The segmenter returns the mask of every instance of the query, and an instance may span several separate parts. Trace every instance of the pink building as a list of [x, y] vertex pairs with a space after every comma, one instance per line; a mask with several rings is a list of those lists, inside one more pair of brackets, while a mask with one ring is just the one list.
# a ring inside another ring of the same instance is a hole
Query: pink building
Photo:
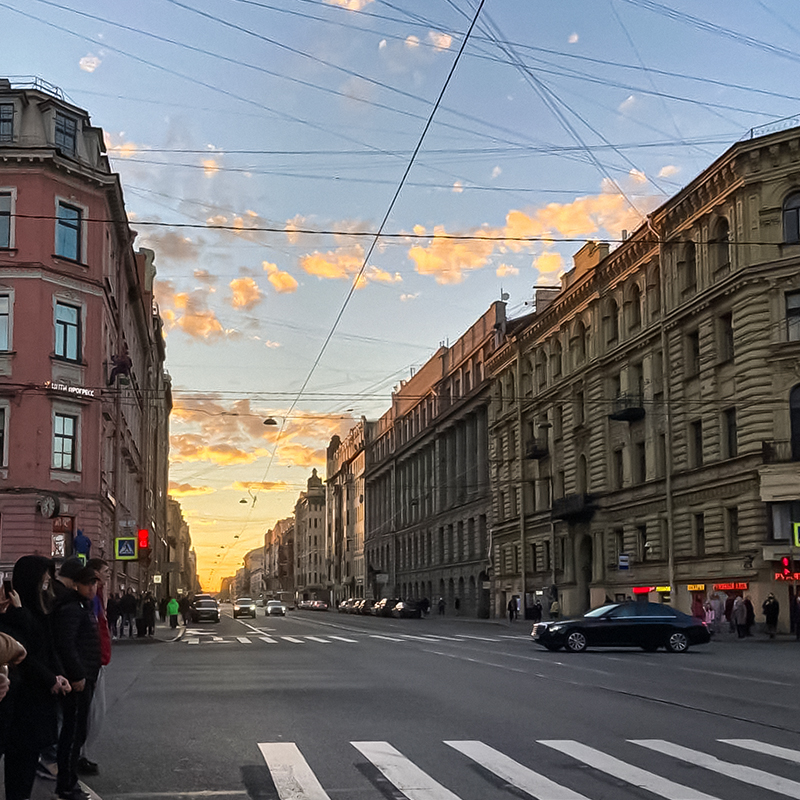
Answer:
[[147, 529], [152, 549], [149, 563], [116, 562], [117, 586], [149, 587], [165, 556], [168, 425], [171, 397], [160, 318], [153, 301], [154, 253], [133, 247], [136, 233], [129, 228], [119, 176], [110, 171], [102, 130], [92, 125], [87, 112], [66, 102], [59, 90], [40, 81], [20, 86], [0, 79], [0, 459], [0, 571], [7, 572], [19, 556], [30, 553], [61, 557], [70, 553], [79, 528], [91, 541], [91, 556], [114, 557], [114, 537]]

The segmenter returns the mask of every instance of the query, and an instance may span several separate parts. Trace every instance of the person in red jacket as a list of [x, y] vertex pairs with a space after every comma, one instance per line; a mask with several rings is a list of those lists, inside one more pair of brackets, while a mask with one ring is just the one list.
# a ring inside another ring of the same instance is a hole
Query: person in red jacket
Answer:
[[106, 614], [106, 599], [105, 592], [111, 578], [111, 571], [108, 562], [99, 558], [93, 558], [86, 563], [87, 568], [92, 569], [97, 579], [97, 589], [93, 604], [93, 608], [98, 627], [98, 632], [100, 640], [101, 668], [95, 685], [88, 723], [87, 737], [77, 764], [77, 770], [79, 774], [89, 775], [98, 774], [99, 770], [97, 762], [91, 757], [99, 740], [106, 711], [105, 668], [111, 661], [111, 636]]

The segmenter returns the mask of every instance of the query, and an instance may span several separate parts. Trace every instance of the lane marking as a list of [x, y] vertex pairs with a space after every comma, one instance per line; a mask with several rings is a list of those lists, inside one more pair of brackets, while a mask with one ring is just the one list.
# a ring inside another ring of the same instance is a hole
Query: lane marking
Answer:
[[370, 637], [371, 638], [386, 640], [394, 642], [402, 642], [406, 640], [399, 638], [382, 635], [371, 634]]
[[293, 637], [289, 636], [282, 636], [281, 639], [294, 643], [299, 643], [297, 644], [305, 643], [304, 641], [298, 638]]
[[358, 640], [352, 639], [346, 637], [334, 635], [330, 635], [330, 638], [333, 639], [349, 643], [358, 643]]
[[445, 741], [444, 743], [476, 762], [512, 786], [540, 800], [588, 800], [585, 796], [554, 782], [479, 741]]
[[251, 639], [245, 636], [237, 636], [236, 639], [241, 643], [250, 644], [252, 643]]
[[662, 753], [692, 764], [702, 767], [745, 783], [800, 800], [800, 783], [757, 769], [734, 763], [721, 760], [713, 756], [662, 740], [653, 739], [651, 740], [628, 740], [633, 743], [657, 752]]
[[190, 645], [198, 645], [200, 640], [198, 639], [200, 638], [191, 638], [186, 640], [186, 643]]
[[401, 636], [405, 639], [410, 640], [416, 640], [435, 643], [439, 641], [440, 638], [447, 638], [443, 637], [424, 636], [416, 635], [402, 634]]
[[277, 644], [278, 642], [277, 640], [271, 637], [267, 636], [262, 636], [261, 635], [260, 640], [265, 642], [269, 644]]
[[595, 749], [571, 740], [539, 740], [540, 744], [570, 756], [600, 771], [658, 795], [669, 800], [719, 800], [719, 799], [689, 787], [681, 785], [615, 758]]
[[800, 754], [798, 751], [766, 743], [751, 739], [718, 739], [719, 742], [746, 749], [746, 750], [758, 752], [787, 760], [800, 765]]
[[294, 743], [259, 743], [258, 746], [266, 763], [271, 775], [280, 800], [331, 800], [324, 790], [303, 756]]
[[500, 642], [503, 641], [499, 638], [491, 638], [472, 635], [460, 634], [461, 638], [481, 641], [492, 642]]
[[326, 639], [324, 639], [319, 637], [308, 635], [304, 635], [304, 639], [314, 641], [320, 643], [331, 643]]
[[459, 800], [458, 796], [434, 780], [426, 773], [409, 760], [387, 742], [375, 741], [371, 742], [351, 742], [390, 782], [410, 800]]

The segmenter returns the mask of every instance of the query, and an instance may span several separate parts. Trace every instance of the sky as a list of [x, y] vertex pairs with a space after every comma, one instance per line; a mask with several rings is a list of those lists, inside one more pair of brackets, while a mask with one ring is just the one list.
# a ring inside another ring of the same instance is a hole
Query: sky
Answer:
[[204, 587], [212, 591], [292, 508], [314, 467], [324, 477], [325, 447], [363, 415], [374, 420], [389, 408], [392, 389], [445, 343], [454, 341], [505, 292], [510, 318], [526, 313], [535, 286], [556, 284], [585, 240], [603, 239], [613, 243], [750, 131], [800, 113], [800, 27], [782, 0], [729, 0], [725, 3], [640, 0], [484, 0], [381, 0], [143, 0], [115, 3], [92, 0], [0, 0], [0, 74], [17, 82], [34, 75], [59, 88], [104, 130], [112, 168], [121, 175], [128, 213], [139, 245], [156, 250], [156, 295], [166, 329], [167, 365], [173, 384], [170, 487], [189, 523]]

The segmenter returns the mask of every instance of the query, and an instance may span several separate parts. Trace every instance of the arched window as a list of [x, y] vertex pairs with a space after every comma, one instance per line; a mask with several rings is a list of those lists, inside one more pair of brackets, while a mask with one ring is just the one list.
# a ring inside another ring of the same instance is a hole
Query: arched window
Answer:
[[729, 271], [731, 261], [730, 256], [729, 225], [727, 220], [723, 216], [717, 222], [714, 228], [713, 236], [710, 242], [711, 254], [711, 263], [712, 269], [715, 274], [720, 273], [725, 274]]
[[557, 378], [562, 375], [563, 365], [563, 352], [561, 344], [559, 340], [555, 339], [552, 346], [551, 363], [553, 377]]
[[661, 301], [660, 268], [657, 262], [651, 270], [649, 280], [647, 285], [648, 299], [650, 314], [654, 317], [658, 316], [661, 310]]
[[629, 329], [633, 331], [638, 330], [641, 326], [642, 319], [641, 306], [641, 291], [638, 284], [634, 283], [630, 290], [629, 301], [630, 301], [629, 320]]
[[536, 357], [536, 376], [537, 390], [540, 391], [546, 387], [547, 383], [547, 354], [542, 350], [540, 350]]
[[573, 341], [574, 357], [574, 361], [575, 365], [583, 363], [587, 354], [586, 329], [584, 325], [581, 321], [578, 321], [575, 327], [575, 333]]
[[606, 340], [606, 345], [616, 344], [618, 339], [619, 329], [618, 318], [619, 314], [618, 305], [614, 299], [609, 299], [606, 308], [606, 314], [604, 317]]
[[577, 492], [580, 494], [586, 494], [588, 491], [588, 474], [587, 461], [585, 455], [581, 454], [578, 460], [577, 471]]
[[800, 385], [796, 385], [790, 392], [790, 412], [791, 434], [791, 441], [792, 459], [796, 461], [800, 461]]
[[787, 197], [783, 205], [783, 241], [786, 243], [796, 243], [800, 242], [800, 192], [794, 192]]
[[678, 271], [679, 285], [683, 295], [694, 293], [696, 289], [697, 280], [696, 259], [696, 249], [695, 244], [691, 239], [683, 243], [679, 256], [678, 265]]

